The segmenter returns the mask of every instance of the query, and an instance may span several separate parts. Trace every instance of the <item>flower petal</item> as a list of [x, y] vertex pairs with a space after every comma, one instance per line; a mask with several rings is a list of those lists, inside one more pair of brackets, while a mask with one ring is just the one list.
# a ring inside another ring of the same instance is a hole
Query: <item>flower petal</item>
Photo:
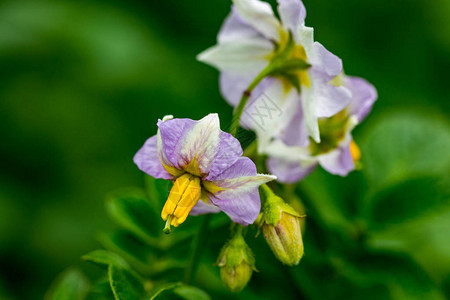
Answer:
[[296, 103], [299, 101], [297, 92], [294, 88], [286, 90], [282, 81], [276, 78], [266, 78], [261, 84], [261, 90], [254, 90], [245, 108], [241, 120], [242, 127], [255, 131], [258, 138], [258, 151], [263, 152], [265, 148], [270, 142], [274, 138], [278, 137], [294, 116]]
[[220, 141], [218, 145], [218, 150], [212, 161], [208, 176], [203, 179], [206, 180], [210, 180], [213, 178], [215, 178], [225, 170], [226, 170], [231, 166], [242, 156], [243, 152], [240, 142], [234, 137], [230, 133], [220, 132]]
[[[295, 41], [297, 45], [302, 45], [304, 48], [308, 58], [311, 56], [313, 51], [314, 37], [314, 29], [310, 27], [305, 26], [301, 23], [293, 32]], [[309, 58], [308, 61], [309, 63]]]
[[318, 42], [314, 42], [312, 46], [312, 51], [310, 57], [308, 57], [308, 61], [312, 66], [315, 70], [328, 75], [328, 81], [341, 74], [343, 69], [342, 64], [342, 60], [338, 57], [326, 49], [323, 45]]
[[278, 11], [280, 15], [283, 26], [293, 32], [297, 29], [299, 25], [304, 24], [306, 15], [306, 10], [301, 0], [278, 0]]
[[291, 146], [296, 146], [307, 147], [310, 143], [308, 133], [305, 125], [303, 111], [301, 101], [295, 101], [291, 110], [294, 114], [290, 121], [283, 130], [280, 134], [280, 138], [286, 145]]
[[219, 32], [218, 37], [218, 43], [234, 42], [238, 42], [244, 39], [259, 37], [260, 38], [264, 38], [256, 29], [245, 21], [239, 14], [236, 10], [233, 5], [231, 13], [227, 17], [224, 22]]
[[222, 71], [239, 72], [246, 72], [250, 71], [259, 72], [267, 66], [269, 62], [267, 57], [269, 57], [273, 50], [273, 45], [267, 40], [263, 38], [250, 38], [237, 41], [232, 41], [218, 44], [204, 51], [197, 56], [198, 60], [211, 65]]
[[320, 155], [317, 157], [320, 164], [324, 169], [330, 173], [342, 176], [346, 176], [350, 171], [354, 170], [355, 166], [350, 150], [350, 145], [351, 138], [350, 133], [345, 141], [340, 145], [340, 147], [328, 153]]
[[[220, 75], [220, 81], [219, 81], [221, 93], [228, 103], [235, 107], [238, 105], [241, 98], [244, 92], [260, 72], [262, 70], [248, 70], [248, 72], [222, 72]], [[266, 78], [253, 90], [251, 98], [253, 98], [253, 95], [261, 94], [257, 91], [265, 89], [267, 85], [267, 78]]]
[[345, 108], [351, 103], [352, 99], [352, 93], [347, 87], [343, 86], [336, 86], [330, 83], [327, 79], [328, 76], [324, 76], [323, 73], [315, 72], [314, 69], [311, 73], [317, 78], [314, 81], [315, 97], [315, 101], [316, 113], [319, 118], [323, 117], [327, 118], [332, 116], [343, 110]]
[[229, 168], [213, 179], [212, 183], [218, 188], [214, 191], [208, 191], [208, 198], [223, 211], [235, 222], [245, 225], [253, 223], [256, 219], [260, 210], [260, 200], [258, 190], [258, 186], [272, 180], [277, 178], [272, 175], [265, 175], [257, 174], [255, 165], [248, 157], [241, 157]]
[[315, 169], [318, 163], [312, 163], [304, 165], [298, 161], [291, 161], [281, 158], [269, 157], [267, 161], [267, 165], [269, 172], [277, 176], [277, 181], [284, 183], [293, 183], [299, 181], [305, 177]]
[[155, 178], [159, 178], [163, 179], [172, 180], [173, 176], [166, 171], [161, 162], [158, 156], [157, 141], [157, 135], [151, 137], [147, 140], [143, 146], [136, 154], [133, 159], [138, 168], [144, 172]]
[[158, 142], [158, 152], [159, 158], [162, 163], [166, 169], [175, 169], [170, 171], [174, 174], [171, 175], [177, 176], [174, 172], [182, 169], [178, 162], [177, 148], [179, 142], [186, 133], [188, 131], [195, 125], [195, 121], [188, 119], [169, 119], [163, 118], [163, 120], [159, 120], [157, 124], [158, 128], [158, 134], [157, 132]]
[[261, 208], [260, 197], [258, 187], [254, 187], [244, 192], [231, 191], [225, 192], [219, 195], [208, 194], [208, 196], [215, 205], [216, 205], [229, 216], [232, 221], [246, 226], [254, 223], [258, 216]]
[[375, 87], [363, 78], [346, 76], [344, 80], [345, 82], [345, 86], [349, 88], [352, 93], [352, 101], [350, 104], [350, 114], [356, 116], [359, 123], [365, 118], [372, 108], [372, 107], [378, 96]]
[[178, 170], [185, 170], [195, 175], [202, 176], [208, 174], [215, 156], [218, 150], [218, 146], [220, 141], [220, 128], [219, 119], [217, 114], [211, 114], [198, 121], [194, 121], [187, 119], [176, 119], [158, 123], [162, 144], [162, 152]]
[[276, 41], [279, 41], [281, 26], [280, 22], [275, 16], [271, 7], [268, 3], [257, 0], [233, 0], [234, 5], [235, 3], [236, 10], [239, 14], [247, 23], [251, 25], [268, 39]]
[[307, 131], [309, 136], [313, 138], [316, 142], [320, 142], [320, 138], [318, 122], [318, 118], [316, 110], [316, 103], [315, 85], [312, 80], [312, 86], [307, 88], [303, 87], [302, 90], [301, 100], [303, 113], [304, 113], [304, 120]]
[[221, 210], [218, 206], [211, 204], [203, 202], [205, 201], [199, 200], [195, 206], [192, 209], [189, 214], [194, 216], [203, 214], [212, 213], [217, 213], [221, 211]]

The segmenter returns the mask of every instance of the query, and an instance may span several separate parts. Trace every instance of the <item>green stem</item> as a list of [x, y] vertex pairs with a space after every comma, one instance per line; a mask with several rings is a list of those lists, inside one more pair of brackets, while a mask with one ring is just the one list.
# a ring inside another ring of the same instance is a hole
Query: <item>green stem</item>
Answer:
[[230, 128], [230, 134], [232, 134], [235, 138], [239, 127], [240, 119], [241, 117], [248, 100], [249, 99], [254, 88], [269, 74], [270, 74], [273, 68], [272, 64], [269, 64], [266, 68], [262, 70], [260, 74], [255, 78], [245, 91], [244, 91], [239, 103], [233, 115], [232, 122]]
[[210, 222], [212, 215], [207, 213], [204, 218], [198, 233], [193, 242], [193, 249], [191, 259], [185, 273], [185, 280], [184, 280], [186, 284], [191, 284], [195, 277], [196, 272], [198, 268], [199, 263], [202, 253], [205, 248], [205, 244], [207, 240], [208, 230], [208, 226]]

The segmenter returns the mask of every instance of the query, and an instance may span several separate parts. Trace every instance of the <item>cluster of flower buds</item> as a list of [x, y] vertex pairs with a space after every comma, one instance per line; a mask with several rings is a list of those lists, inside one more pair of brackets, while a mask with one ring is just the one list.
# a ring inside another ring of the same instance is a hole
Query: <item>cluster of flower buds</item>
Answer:
[[300, 222], [305, 216], [301, 215], [281, 198], [275, 194], [267, 185], [263, 185], [262, 189], [265, 195], [264, 202], [262, 209], [261, 218], [259, 224], [263, 232], [265, 238], [275, 256], [283, 263], [290, 266], [297, 265], [300, 261], [304, 253], [304, 249]]
[[220, 272], [221, 278], [225, 286], [232, 292], [239, 292], [245, 287], [250, 279], [255, 268], [255, 260], [252, 251], [245, 241], [242, 234], [243, 226], [238, 225], [232, 237], [221, 250], [217, 263], [220, 268]]

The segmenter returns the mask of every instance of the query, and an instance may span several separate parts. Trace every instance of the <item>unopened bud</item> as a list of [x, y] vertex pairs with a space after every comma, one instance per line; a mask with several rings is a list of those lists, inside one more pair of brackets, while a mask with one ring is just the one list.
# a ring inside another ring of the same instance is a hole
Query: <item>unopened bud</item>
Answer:
[[302, 216], [294, 209], [271, 191], [267, 186], [263, 186], [263, 189], [266, 195], [266, 200], [263, 207], [261, 225], [264, 236], [274, 255], [283, 263], [290, 266], [297, 265], [300, 261], [304, 253], [304, 249], [300, 225], [300, 220], [305, 216]]
[[252, 275], [253, 270], [255, 270], [254, 265], [255, 262], [253, 254], [250, 248], [246, 243], [241, 233], [237, 232], [227, 243], [222, 249], [218, 259], [217, 265], [220, 267], [220, 272], [221, 278], [225, 286], [232, 292], [239, 292], [247, 285]]

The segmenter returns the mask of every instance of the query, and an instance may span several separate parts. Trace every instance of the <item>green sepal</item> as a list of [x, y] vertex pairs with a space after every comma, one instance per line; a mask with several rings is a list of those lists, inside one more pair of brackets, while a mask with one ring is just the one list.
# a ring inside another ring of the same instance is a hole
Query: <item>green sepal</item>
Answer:
[[282, 198], [278, 196], [266, 185], [262, 185], [262, 189], [265, 196], [265, 200], [263, 204], [262, 211], [262, 218], [260, 222], [261, 227], [264, 223], [276, 226], [281, 219], [283, 212], [299, 218], [305, 217], [305, 215], [300, 215], [295, 209], [285, 202]]
[[295, 42], [291, 33], [289, 33], [289, 39], [286, 45], [283, 49], [279, 49], [279, 51], [271, 61], [268, 67], [269, 71], [267, 72], [266, 76], [282, 76], [288, 80], [297, 90], [300, 94], [301, 89], [299, 79], [297, 75], [293, 72], [305, 70], [311, 67], [306, 61], [300, 58], [294, 57], [290, 57], [295, 47]]

